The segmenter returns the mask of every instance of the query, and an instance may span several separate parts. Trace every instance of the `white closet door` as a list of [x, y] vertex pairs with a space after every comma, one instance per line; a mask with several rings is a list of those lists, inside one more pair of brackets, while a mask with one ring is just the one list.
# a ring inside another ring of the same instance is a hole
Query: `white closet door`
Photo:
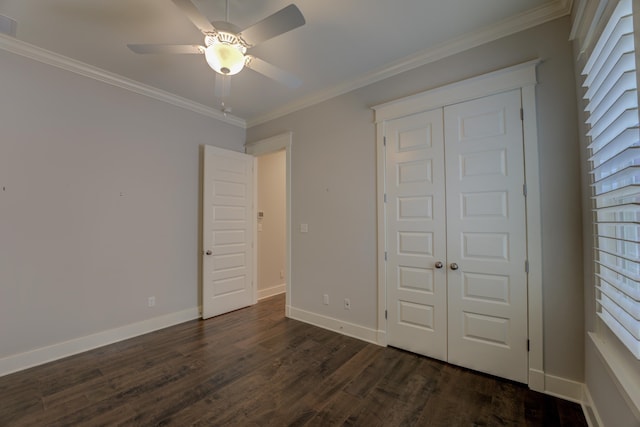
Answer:
[[520, 90], [508, 92], [450, 106], [444, 108], [446, 153], [448, 299], [448, 362], [520, 382], [527, 383], [527, 315], [526, 234], [523, 143]]
[[446, 233], [445, 226], [443, 119], [441, 109], [386, 122], [386, 202], [387, 276], [388, 344], [414, 352], [440, 359], [446, 360], [446, 268], [436, 269], [436, 262], [445, 262]]

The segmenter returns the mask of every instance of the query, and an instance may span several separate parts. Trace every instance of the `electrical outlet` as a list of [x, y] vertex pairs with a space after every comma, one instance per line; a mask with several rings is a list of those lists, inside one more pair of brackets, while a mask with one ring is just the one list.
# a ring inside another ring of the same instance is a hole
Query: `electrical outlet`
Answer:
[[324, 294], [323, 297], [323, 304], [325, 305], [329, 305], [329, 298], [328, 294]]
[[156, 302], [155, 300], [155, 296], [150, 296], [152, 297], [148, 297], [148, 307], [154, 307]]
[[351, 306], [350, 303], [350, 299], [346, 298], [344, 300], [344, 307], [346, 310], [350, 310]]

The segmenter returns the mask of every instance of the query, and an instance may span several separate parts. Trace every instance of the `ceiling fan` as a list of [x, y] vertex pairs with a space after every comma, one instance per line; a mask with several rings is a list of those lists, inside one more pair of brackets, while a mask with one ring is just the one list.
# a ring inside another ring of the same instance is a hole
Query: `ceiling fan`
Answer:
[[204, 35], [204, 45], [140, 44], [128, 44], [129, 49], [138, 54], [204, 54], [207, 62], [212, 69], [222, 76], [230, 76], [239, 73], [245, 66], [272, 79], [292, 88], [299, 87], [301, 83], [299, 79], [291, 74], [259, 58], [247, 53], [251, 48], [262, 42], [292, 30], [305, 24], [305, 19], [298, 7], [292, 4], [254, 24], [242, 30], [229, 22], [229, 0], [226, 0], [226, 20], [210, 22], [197, 8], [190, 0], [171, 0], [179, 8]]

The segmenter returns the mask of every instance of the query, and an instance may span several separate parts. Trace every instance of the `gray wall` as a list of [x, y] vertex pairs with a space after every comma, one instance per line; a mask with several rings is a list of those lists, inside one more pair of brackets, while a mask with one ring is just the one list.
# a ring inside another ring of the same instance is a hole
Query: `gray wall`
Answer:
[[282, 150], [258, 157], [257, 189], [258, 193], [258, 211], [264, 212], [264, 217], [258, 220], [258, 290], [263, 290], [275, 287], [286, 283], [286, 156], [286, 152]]
[[[0, 358], [170, 313], [198, 307], [199, 145], [210, 144], [238, 151], [243, 149], [245, 130], [4, 51], [0, 51], [0, 315]], [[148, 296], [156, 296], [156, 307], [147, 308]]]
[[[415, 69], [275, 120], [250, 128], [247, 133], [247, 141], [254, 141], [293, 130], [292, 165], [292, 305], [297, 308], [376, 329], [376, 223], [376, 137], [371, 106], [536, 58], [544, 60], [538, 69], [537, 103], [542, 215], [545, 371], [549, 374], [582, 382], [584, 370], [582, 242], [579, 151], [575, 102], [575, 87], [571, 46], [568, 40], [571, 19], [566, 17]], [[346, 312], [340, 303], [345, 296], [351, 299], [352, 310]], [[309, 223], [309, 234], [298, 233], [300, 223]], [[327, 306], [322, 305], [322, 296], [327, 292], [333, 302]]]

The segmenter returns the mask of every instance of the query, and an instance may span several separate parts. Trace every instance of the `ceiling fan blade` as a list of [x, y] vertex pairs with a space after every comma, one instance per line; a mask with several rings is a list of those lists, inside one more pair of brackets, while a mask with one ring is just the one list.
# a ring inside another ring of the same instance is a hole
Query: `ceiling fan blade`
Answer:
[[240, 32], [240, 35], [245, 42], [252, 46], [254, 46], [269, 39], [292, 30], [305, 24], [305, 19], [298, 7], [292, 4], [258, 22]]
[[204, 33], [216, 31], [211, 23], [197, 8], [192, 2], [191, 0], [172, 0], [175, 5], [183, 12], [200, 31]]
[[196, 45], [181, 45], [159, 44], [128, 44], [129, 49], [138, 54], [204, 54], [205, 48], [204, 46]]
[[251, 69], [288, 87], [294, 89], [300, 87], [302, 82], [295, 76], [265, 61], [253, 56], [251, 56], [246, 66]]

